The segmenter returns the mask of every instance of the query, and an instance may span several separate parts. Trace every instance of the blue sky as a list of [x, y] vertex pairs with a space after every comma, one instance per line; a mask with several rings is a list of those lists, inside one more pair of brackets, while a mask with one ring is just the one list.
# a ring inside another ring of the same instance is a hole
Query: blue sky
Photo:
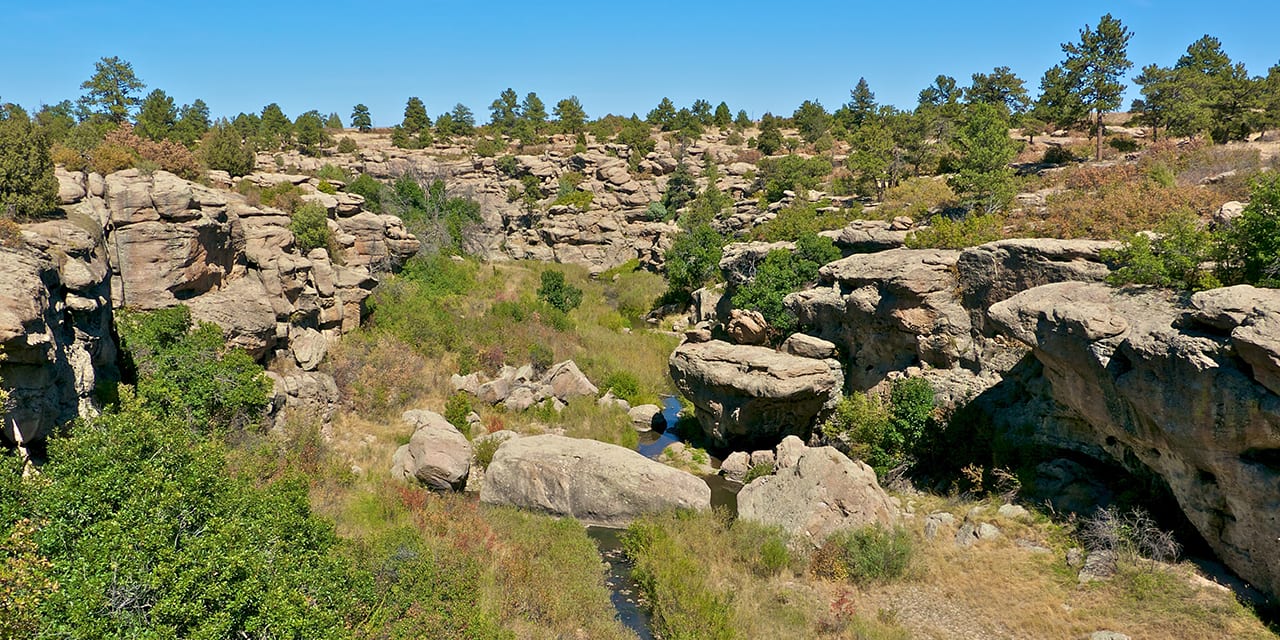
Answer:
[[356, 102], [368, 104], [378, 125], [398, 123], [408, 96], [422, 97], [432, 117], [462, 101], [487, 121], [487, 105], [505, 88], [538, 93], [548, 105], [571, 94], [579, 96], [589, 115], [644, 113], [666, 95], [682, 107], [701, 97], [759, 116], [766, 111], [789, 115], [802, 100], [815, 98], [831, 109], [846, 101], [859, 76], [865, 76], [880, 101], [909, 109], [937, 74], [952, 75], [964, 86], [972, 73], [1007, 64], [1035, 93], [1042, 72], [1062, 58], [1060, 43], [1076, 40], [1080, 29], [1110, 11], [1135, 33], [1128, 52], [1137, 70], [1146, 63], [1172, 64], [1190, 43], [1206, 33], [1220, 38], [1228, 54], [1259, 76], [1280, 60], [1280, 2], [1127, 0], [1116, 2], [757, 2], [698, 3], [661, 0], [640, 3], [503, 1], [333, 2], [224, 1], [215, 3], [68, 0], [40, 2], [1, 0], [0, 99], [30, 107], [76, 97], [98, 58], [115, 55], [130, 61], [148, 88], [162, 88], [180, 103], [202, 97], [216, 115], [232, 115], [277, 101], [290, 117], [309, 109], [339, 113], [345, 120]]

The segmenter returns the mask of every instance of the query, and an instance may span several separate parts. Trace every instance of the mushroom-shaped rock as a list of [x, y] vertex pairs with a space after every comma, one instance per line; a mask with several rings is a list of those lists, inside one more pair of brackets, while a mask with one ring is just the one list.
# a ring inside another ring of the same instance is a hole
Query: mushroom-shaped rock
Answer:
[[574, 517], [587, 524], [610, 527], [623, 527], [639, 516], [671, 509], [710, 509], [710, 489], [705, 482], [689, 473], [658, 463], [630, 449], [597, 441], [552, 435], [540, 435], [509, 440], [499, 447], [487, 469], [480, 499], [487, 504], [508, 505], [556, 515]]
[[878, 483], [874, 471], [864, 463], [850, 459], [832, 447], [808, 448], [794, 436], [789, 436], [780, 447], [775, 474], [759, 477], [744, 487], [738, 496], [739, 518], [781, 527], [793, 536], [817, 546], [833, 533], [841, 529], [879, 524], [890, 525], [896, 520], [896, 509]]
[[461, 490], [466, 484], [472, 457], [472, 444], [451, 424], [442, 415], [426, 410], [408, 410], [401, 416], [404, 421], [416, 428], [408, 444], [399, 447], [393, 456], [392, 477], [404, 479], [414, 479], [431, 489], [440, 491]]
[[680, 391], [693, 402], [701, 426], [717, 445], [744, 448], [759, 444], [771, 447], [786, 435], [807, 435], [815, 417], [829, 404], [838, 399], [842, 383], [839, 366], [835, 361], [799, 357], [758, 346], [733, 345], [722, 341], [713, 340], [701, 343], [684, 343], [677, 348], [669, 360], [670, 372]]

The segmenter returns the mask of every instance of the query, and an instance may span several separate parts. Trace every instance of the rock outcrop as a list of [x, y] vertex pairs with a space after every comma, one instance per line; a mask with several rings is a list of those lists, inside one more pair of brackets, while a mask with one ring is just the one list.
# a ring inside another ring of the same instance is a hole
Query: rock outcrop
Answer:
[[625, 527], [638, 516], [673, 509], [710, 509], [710, 487], [695, 476], [651, 460], [632, 450], [602, 442], [551, 435], [542, 435], [513, 439], [503, 442], [496, 452], [486, 472], [480, 499], [487, 504], [509, 505], [555, 515], [574, 517], [587, 524], [610, 527]]
[[837, 530], [874, 525], [890, 525], [897, 520], [897, 510], [877, 482], [875, 472], [864, 463], [852, 460], [832, 447], [807, 448], [797, 437], [789, 436], [778, 447], [776, 468], [773, 474], [757, 478], [743, 488], [738, 495], [739, 518], [781, 527], [796, 539], [816, 547]]
[[759, 445], [771, 446], [787, 434], [807, 437], [814, 418], [839, 399], [842, 385], [839, 362], [794, 356], [765, 347], [737, 345], [715, 340], [701, 343], [687, 342], [675, 349], [669, 361], [670, 373], [680, 391], [694, 403], [697, 417], [703, 429], [717, 446], [751, 450]]
[[472, 458], [472, 447], [470, 441], [442, 416], [429, 410], [409, 410], [401, 418], [415, 429], [408, 443], [398, 448], [393, 457], [391, 473], [394, 478], [415, 480], [428, 488], [439, 491], [462, 490], [466, 485]]
[[[164, 171], [146, 173], [131, 169], [104, 176], [57, 170], [64, 217], [23, 225], [21, 247], [0, 247], [0, 269], [7, 275], [0, 284], [0, 345], [7, 354], [0, 373], [16, 404], [4, 429], [6, 439], [28, 441], [43, 437], [52, 427], [95, 410], [93, 395], [98, 384], [118, 378], [111, 310], [122, 307], [146, 311], [185, 303], [196, 320], [219, 324], [230, 346], [242, 348], [261, 361], [281, 355], [311, 370], [322, 360], [328, 341], [360, 325], [362, 306], [383, 272], [396, 268], [418, 250], [418, 243], [397, 218], [350, 210], [353, 202], [335, 204], [335, 217], [329, 220], [341, 257], [319, 249], [303, 255], [296, 249], [286, 213], [249, 204], [242, 195], [189, 182]], [[311, 178], [298, 177], [314, 192]]]
[[[1275, 594], [1280, 589], [1280, 472], [1280, 397], [1275, 393], [1276, 332], [1269, 329], [1280, 306], [1280, 292], [1238, 287], [1198, 293], [1187, 308], [1170, 292], [1153, 289], [1117, 290], [1103, 285], [1071, 282], [1037, 287], [991, 307], [990, 316], [998, 328], [1032, 346], [1057, 401], [1081, 416], [1093, 433], [1070, 433], [1070, 438], [1096, 443], [1112, 458], [1139, 474], [1156, 476], [1167, 485], [1186, 516], [1227, 565], [1247, 579]], [[1049, 439], [1062, 434], [1037, 433], [1036, 437]]]

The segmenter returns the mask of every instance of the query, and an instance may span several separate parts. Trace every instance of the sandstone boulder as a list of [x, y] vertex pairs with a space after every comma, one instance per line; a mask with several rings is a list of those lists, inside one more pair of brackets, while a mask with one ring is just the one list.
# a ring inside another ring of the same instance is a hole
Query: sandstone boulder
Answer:
[[651, 404], [647, 404], [630, 408], [628, 413], [632, 423], [638, 431], [665, 430], [667, 425], [661, 407]]
[[733, 342], [744, 345], [762, 345], [768, 341], [768, 325], [760, 311], [737, 309], [732, 309], [724, 330]]
[[596, 396], [600, 390], [586, 377], [572, 360], [567, 360], [553, 365], [543, 377], [543, 382], [551, 388], [552, 395], [566, 403], [573, 398], [583, 396]]
[[835, 361], [803, 358], [756, 346], [733, 345], [722, 341], [713, 340], [701, 343], [684, 343], [675, 350], [669, 360], [670, 374], [682, 393], [694, 403], [700, 425], [717, 446], [748, 448], [754, 444], [772, 445], [786, 435], [807, 435], [816, 416], [840, 397], [842, 382]]
[[394, 454], [391, 473], [394, 478], [416, 480], [431, 489], [440, 491], [461, 490], [466, 484], [472, 457], [471, 443], [451, 424], [442, 415], [426, 410], [409, 410], [401, 418], [415, 429], [408, 444], [401, 446]]
[[798, 540], [816, 547], [837, 530], [874, 525], [890, 525], [897, 520], [896, 509], [878, 484], [874, 471], [864, 463], [852, 460], [832, 447], [809, 448], [792, 435], [784, 441], [795, 455], [784, 455], [780, 449], [774, 474], [757, 478], [743, 488], [738, 496], [739, 518], [781, 527]]
[[670, 509], [689, 509], [704, 510], [710, 508], [710, 490], [706, 483], [692, 475], [651, 460], [632, 450], [602, 442], [551, 435], [541, 435], [508, 440], [499, 447], [486, 473], [480, 499], [487, 504], [509, 505], [556, 515], [574, 517], [587, 524], [622, 528], [638, 516]]

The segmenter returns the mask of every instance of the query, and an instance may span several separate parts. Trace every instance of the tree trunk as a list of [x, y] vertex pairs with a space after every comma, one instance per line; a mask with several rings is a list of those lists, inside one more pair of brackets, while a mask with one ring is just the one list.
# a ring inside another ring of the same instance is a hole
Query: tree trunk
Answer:
[[1103, 125], [1101, 119], [1101, 109], [1095, 109], [1096, 118], [1096, 154], [1095, 158], [1097, 161], [1101, 161], [1101, 153], [1103, 129]]

